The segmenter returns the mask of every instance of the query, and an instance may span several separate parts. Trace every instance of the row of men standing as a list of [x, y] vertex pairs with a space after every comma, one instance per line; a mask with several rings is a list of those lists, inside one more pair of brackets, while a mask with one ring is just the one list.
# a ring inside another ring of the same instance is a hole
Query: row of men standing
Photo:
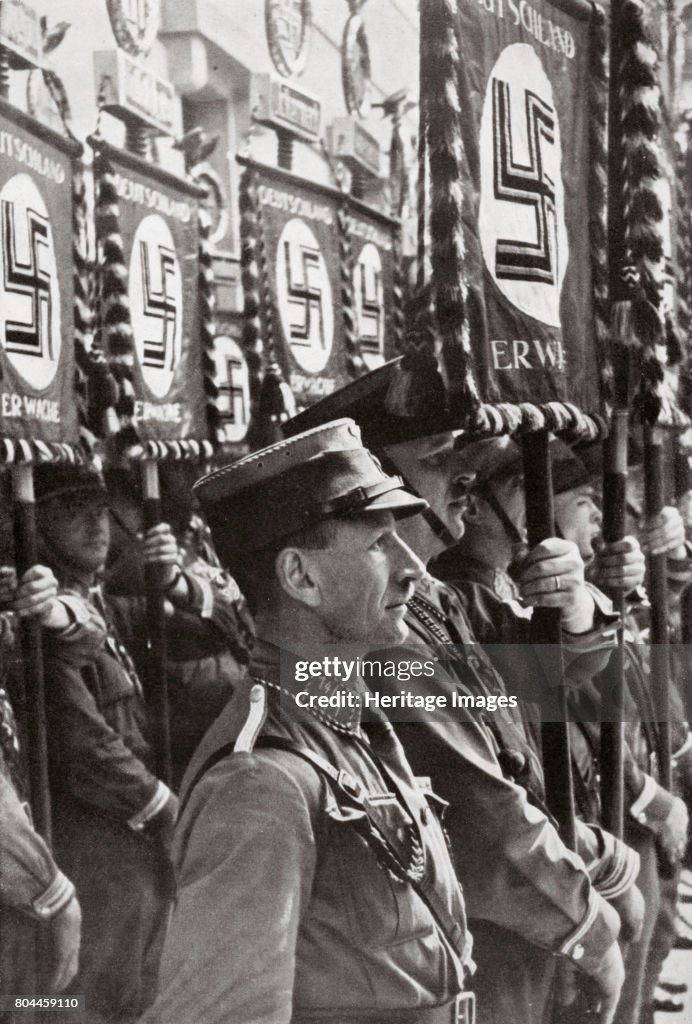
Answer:
[[[197, 488], [221, 561], [234, 574], [253, 609], [257, 634], [247, 675], [228, 680], [234, 695], [195, 753], [180, 795], [184, 809], [173, 838], [173, 878], [161, 867], [177, 808], [174, 796], [148, 772], [140, 684], [129, 652], [137, 652], [137, 601], [128, 600], [126, 616], [92, 587], [108, 541], [94, 540], [93, 565], [81, 581], [64, 573], [93, 543], [75, 532], [76, 509], [105, 520], [105, 490], [92, 474], [55, 467], [41, 497], [45, 538], [55, 551], [61, 497], [74, 547], [54, 569], [89, 610], [67, 605], [67, 623], [43, 609], [51, 647], [49, 689], [56, 711], [52, 744], [56, 758], [56, 860], [76, 883], [86, 914], [79, 991], [86, 991], [89, 1020], [135, 1020], [153, 996], [161, 926], [153, 926], [175, 886], [175, 901], [155, 1000], [144, 1021], [238, 1021], [443, 1022], [455, 1020], [466, 1006], [461, 990], [474, 987], [480, 1022], [535, 1022], [560, 1019], [576, 987], [605, 1020], [650, 1020], [654, 980], [649, 953], [661, 889], [657, 857], [673, 866], [684, 854], [687, 826], [685, 803], [658, 784], [651, 758], [655, 738], [645, 708], [633, 715], [627, 764], [628, 830], [623, 844], [600, 828], [597, 789], [598, 725], [580, 722], [572, 727], [579, 810], [577, 853], [567, 849], [546, 809], [539, 731], [528, 715], [459, 715], [442, 723], [425, 716], [396, 725], [362, 721], [356, 709], [287, 717], [285, 665], [278, 654], [308, 643], [411, 646], [417, 651], [453, 644], [434, 680], [438, 693], [529, 694], [542, 675], [529, 650], [521, 663], [511, 645], [527, 641], [531, 606], [561, 607], [563, 639], [573, 653], [579, 700], [599, 700], [599, 678], [613, 645], [615, 617], [604, 591], [634, 591], [644, 578], [644, 556], [634, 537], [592, 555], [599, 522], [584, 464], [563, 452], [565, 472], [557, 509], [562, 534], [517, 557], [522, 536], [521, 478], [512, 443], [468, 439], [441, 413], [399, 417], [393, 410], [409, 368], [397, 360], [313, 407], [289, 425], [289, 432], [309, 432], [207, 477]], [[171, 532], [161, 527], [146, 536], [144, 558], [161, 563], [170, 603], [201, 625], [199, 656], [248, 639], [244, 607], [228, 578], [183, 566]], [[687, 551], [681, 519], [671, 509], [642, 532], [644, 547], [672, 554], [676, 580], [686, 579]], [[445, 826], [475, 939], [472, 955], [463, 903], [436, 819], [440, 796], [448, 805]], [[645, 668], [631, 649], [632, 700], [641, 702]], [[688, 744], [684, 725], [675, 747], [683, 781]], [[145, 875], [150, 865], [147, 905], [131, 881]], [[117, 683], [98, 669], [105, 657], [117, 665]], [[125, 947], [143, 969], [123, 968]], [[89, 759], [92, 742], [113, 756]], [[326, 678], [318, 684], [326, 694], [339, 684]], [[584, 578], [585, 557], [599, 586]], [[475, 640], [496, 644], [485, 654]], [[116, 909], [123, 929], [110, 924]]]

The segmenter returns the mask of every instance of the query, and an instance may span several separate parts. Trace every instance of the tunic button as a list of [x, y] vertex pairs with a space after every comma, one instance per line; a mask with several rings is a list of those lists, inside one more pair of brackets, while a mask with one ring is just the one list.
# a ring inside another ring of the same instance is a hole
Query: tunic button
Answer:
[[582, 944], [577, 944], [574, 949], [572, 955], [572, 960], [578, 961], [582, 959], [586, 950]]
[[428, 809], [424, 807], [421, 812], [421, 820], [422, 824], [426, 826], [429, 824], [430, 816]]

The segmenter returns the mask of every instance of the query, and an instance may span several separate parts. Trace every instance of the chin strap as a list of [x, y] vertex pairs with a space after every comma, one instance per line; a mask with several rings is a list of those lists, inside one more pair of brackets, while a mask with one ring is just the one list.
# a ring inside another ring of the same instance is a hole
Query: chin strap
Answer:
[[[428, 507], [420, 513], [431, 530], [444, 546], [445, 550], [456, 545], [457, 541], [440, 518], [431, 507]], [[425, 500], [390, 457], [383, 450], [378, 450], [376, 456], [382, 467], [383, 471], [389, 475], [399, 476], [408, 491], [414, 496]]]
[[475, 489], [475, 492], [487, 502], [493, 510], [504, 527], [511, 541], [514, 543], [524, 544], [526, 539], [514, 521], [512, 521], [490, 486], [483, 485]]

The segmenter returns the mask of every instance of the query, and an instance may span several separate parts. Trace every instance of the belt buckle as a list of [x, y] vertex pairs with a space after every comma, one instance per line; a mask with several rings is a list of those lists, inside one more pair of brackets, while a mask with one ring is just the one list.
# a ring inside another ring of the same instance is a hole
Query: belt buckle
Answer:
[[475, 995], [473, 991], [467, 991], [459, 994], [456, 998], [453, 1005], [453, 1011], [452, 1024], [475, 1024]]

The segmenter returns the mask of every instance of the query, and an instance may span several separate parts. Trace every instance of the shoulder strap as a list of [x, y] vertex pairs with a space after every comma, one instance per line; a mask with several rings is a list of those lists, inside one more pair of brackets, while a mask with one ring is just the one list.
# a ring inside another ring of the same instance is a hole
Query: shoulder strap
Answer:
[[[344, 769], [338, 769], [325, 758], [305, 746], [296, 744], [285, 738], [271, 735], [259, 737], [254, 749], [275, 749], [288, 752], [310, 764], [345, 801], [363, 811], [363, 816], [354, 819], [352, 823], [371, 847], [379, 863], [386, 867], [395, 866], [399, 875], [403, 875], [428, 908], [444, 938], [458, 957], [462, 959], [465, 952], [465, 931], [449, 911], [433, 885], [425, 876], [415, 880], [408, 876], [397, 854], [400, 844], [398, 838], [385, 819], [372, 804], [366, 804], [363, 787], [357, 778]], [[219, 747], [200, 767], [183, 797], [179, 813], [184, 811], [192, 791], [206, 773], [224, 758], [234, 753], [235, 741]]]

